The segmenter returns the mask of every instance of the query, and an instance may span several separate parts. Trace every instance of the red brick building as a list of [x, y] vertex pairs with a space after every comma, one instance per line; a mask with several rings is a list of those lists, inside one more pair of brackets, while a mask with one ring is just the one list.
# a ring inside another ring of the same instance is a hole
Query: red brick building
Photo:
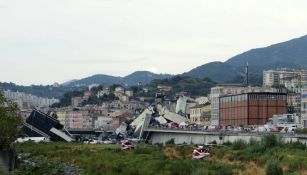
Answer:
[[227, 96], [220, 97], [219, 102], [219, 121], [220, 125], [231, 125], [236, 126], [245, 125], [243, 126], [250, 125], [262, 125], [266, 124], [269, 118], [276, 114], [283, 114], [287, 112], [287, 95], [283, 93], [245, 93], [247, 94], [242, 94]]

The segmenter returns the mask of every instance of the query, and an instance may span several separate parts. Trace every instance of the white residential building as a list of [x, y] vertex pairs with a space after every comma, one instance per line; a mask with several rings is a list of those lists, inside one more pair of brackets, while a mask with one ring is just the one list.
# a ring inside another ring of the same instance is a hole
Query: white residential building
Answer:
[[97, 93], [97, 97], [100, 98], [98, 97], [103, 97], [105, 95], [109, 95], [110, 93], [110, 91], [109, 87], [103, 87], [103, 89]]
[[305, 129], [306, 127], [307, 129], [307, 88], [303, 88], [305, 89], [302, 89], [301, 96], [301, 115], [302, 123]]
[[52, 98], [52, 99], [40, 97], [31, 94], [27, 94], [22, 92], [13, 92], [9, 90], [5, 91], [4, 92], [4, 96], [8, 99], [15, 101], [19, 104], [22, 104], [22, 106], [29, 107], [48, 107], [53, 104], [59, 102], [59, 100], [57, 99]]
[[116, 97], [119, 97], [124, 94], [125, 90], [123, 87], [119, 86], [117, 88], [116, 86], [114, 93]]
[[307, 85], [307, 70], [303, 70], [287, 69], [283, 68], [285, 69], [270, 70], [264, 71], [263, 74], [263, 86], [268, 87], [277, 86], [281, 85], [294, 92], [299, 92], [300, 87], [306, 87]]

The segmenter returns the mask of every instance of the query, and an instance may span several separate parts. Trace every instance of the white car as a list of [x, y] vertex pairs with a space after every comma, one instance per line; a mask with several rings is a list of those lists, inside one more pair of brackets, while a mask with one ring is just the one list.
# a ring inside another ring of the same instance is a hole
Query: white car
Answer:
[[242, 132], [243, 130], [243, 128], [241, 127], [237, 127], [232, 130], [235, 132]]
[[284, 133], [294, 133], [297, 128], [295, 127], [285, 127], [279, 132]]
[[102, 142], [98, 140], [87, 140], [89, 141], [84, 141], [84, 143], [89, 144], [100, 144]]
[[264, 127], [260, 126], [255, 128], [250, 132], [256, 132], [261, 133], [268, 132], [268, 130]]
[[208, 128], [210, 130], [215, 130], [216, 128], [216, 126], [214, 125], [209, 125]]

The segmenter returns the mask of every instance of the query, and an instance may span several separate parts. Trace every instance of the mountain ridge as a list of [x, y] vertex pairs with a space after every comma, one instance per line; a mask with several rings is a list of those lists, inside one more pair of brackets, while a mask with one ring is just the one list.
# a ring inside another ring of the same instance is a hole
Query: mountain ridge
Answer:
[[[300, 37], [278, 43], [263, 47], [248, 50], [232, 57], [224, 62], [215, 61], [204, 64], [178, 75], [184, 75], [202, 79], [203, 78], [209, 78], [218, 83], [228, 82], [232, 83], [232, 80], [239, 80], [244, 76], [246, 64], [248, 61], [250, 73], [256, 76], [260, 79], [264, 70], [280, 68], [286, 67], [291, 68], [307, 68], [307, 35], [305, 35]], [[76, 86], [87, 86], [91, 84], [104, 84], [108, 85], [113, 84], [119, 84], [131, 86], [132, 85], [137, 85], [140, 81], [143, 84], [147, 84], [156, 79], [163, 79], [171, 77], [175, 75], [167, 74], [158, 74], [147, 71], [136, 71], [124, 77], [101, 74], [97, 74], [77, 80], [73, 80], [62, 83], [61, 85], [69, 87]], [[262, 85], [258, 83], [257, 85]]]
[[123, 77], [103, 74], [97, 74], [81, 79], [71, 82], [73, 83], [66, 82], [61, 85], [70, 86], [87, 86], [91, 84], [102, 84], [109, 85], [116, 84], [129, 85], [127, 86], [137, 85], [138, 83], [147, 84], [151, 82], [152, 80], [157, 79], [163, 79], [172, 77], [174, 75], [166, 74], [158, 74], [148, 71], [136, 71]]
[[286, 41], [275, 44], [265, 47], [253, 49], [242, 53], [228, 59], [225, 63], [226, 63], [235, 67], [244, 67], [247, 62], [248, 62], [251, 68], [251, 71], [257, 72], [259, 73], [267, 69], [274, 69], [283, 67], [296, 68], [303, 68], [307, 66], [307, 35]]
[[[250, 72], [257, 79], [261, 78], [263, 70], [266, 70], [280, 68], [285, 68], [283, 67], [298, 69], [303, 68], [307, 68], [307, 35], [286, 41], [259, 48], [251, 49], [240, 54], [234, 56], [230, 58], [226, 61], [216, 65], [214, 70], [210, 69], [210, 67], [213, 62], [207, 63], [200, 66], [191, 70], [184, 74], [191, 76], [201, 78], [205, 78], [208, 74], [202, 73], [209, 70], [210, 73], [208, 77], [217, 82], [223, 82], [227, 76], [228, 79], [229, 77], [230, 83], [232, 78], [237, 80], [237, 77], [244, 76], [246, 64], [248, 63]], [[259, 82], [255, 85], [261, 85]], [[197, 74], [194, 72], [200, 72]]]

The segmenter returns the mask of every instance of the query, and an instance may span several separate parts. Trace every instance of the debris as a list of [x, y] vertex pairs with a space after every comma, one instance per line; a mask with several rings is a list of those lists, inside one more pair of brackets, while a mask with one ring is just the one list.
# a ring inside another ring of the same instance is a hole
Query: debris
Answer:
[[23, 130], [27, 137], [43, 137], [52, 141], [65, 141], [69, 142], [73, 141], [73, 140], [68, 132], [63, 129], [64, 127], [57, 119], [42, 112], [38, 110], [34, 109], [33, 110], [31, 114], [26, 120], [23, 124]]
[[158, 117], [155, 118], [155, 119], [158, 123], [159, 121], [159, 124], [163, 125], [168, 123], [166, 119], [164, 117], [160, 116]]

